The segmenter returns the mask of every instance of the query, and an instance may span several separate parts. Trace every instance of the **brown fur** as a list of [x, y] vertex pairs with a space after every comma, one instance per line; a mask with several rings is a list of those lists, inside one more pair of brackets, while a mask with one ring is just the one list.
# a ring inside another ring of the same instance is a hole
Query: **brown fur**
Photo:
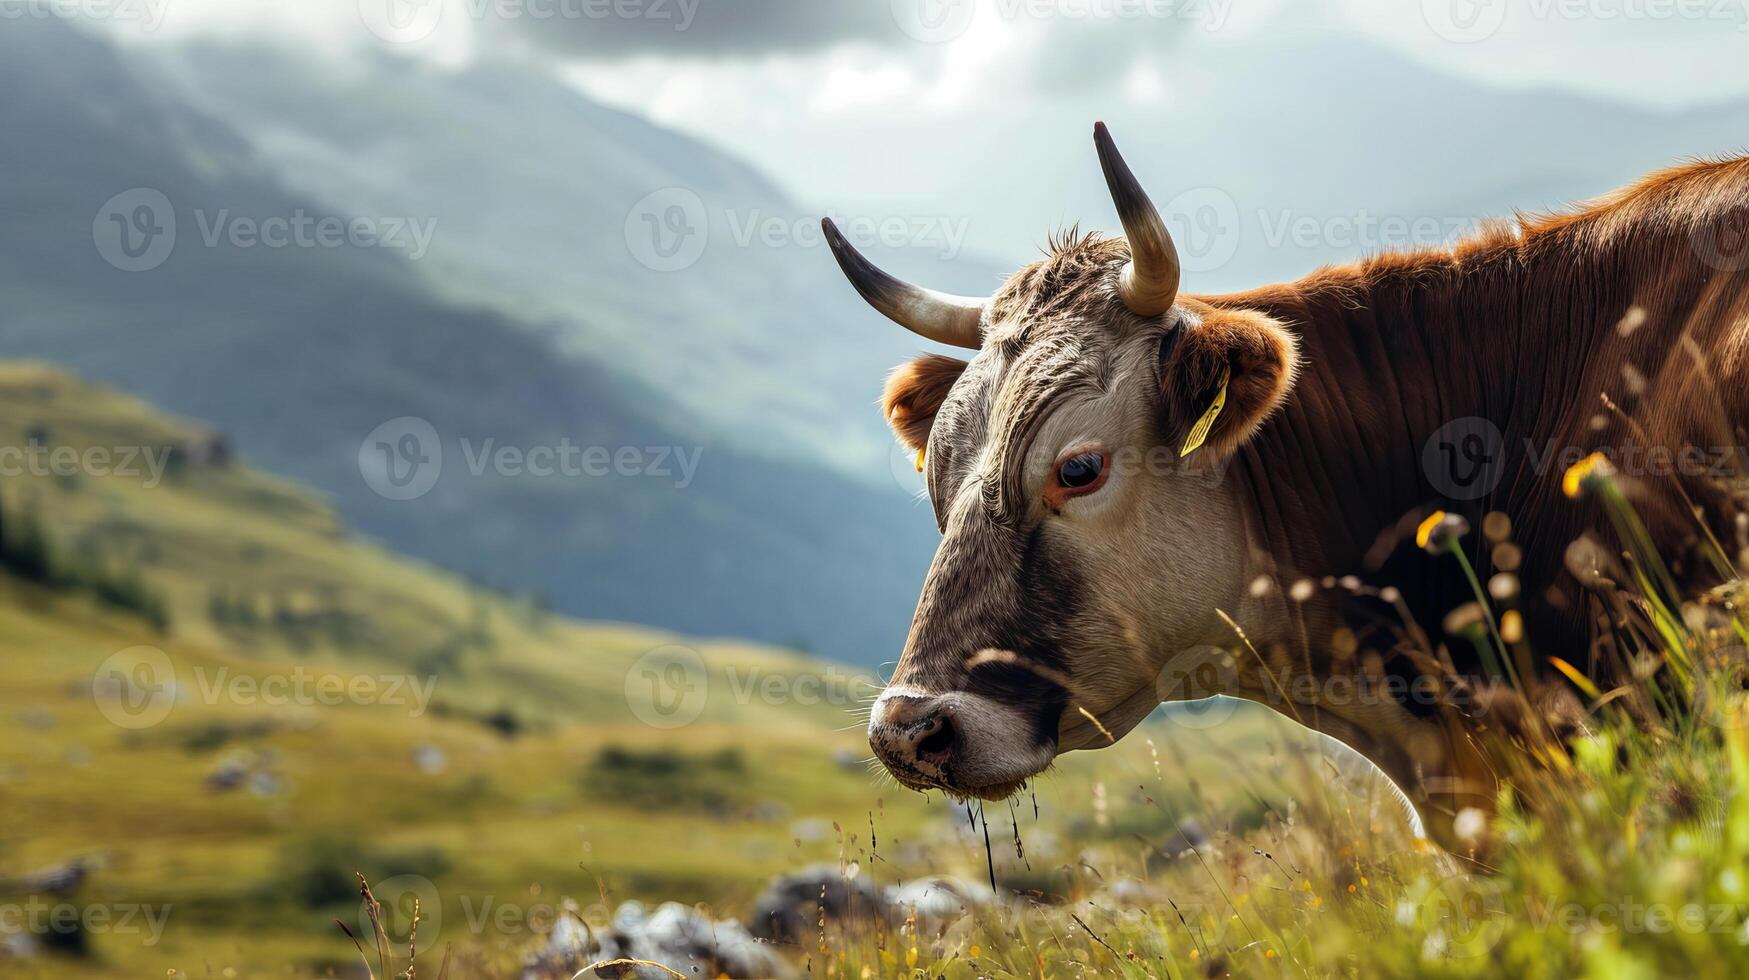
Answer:
[[[1532, 698], [1566, 690], [1543, 657], [1559, 654], [1606, 688], [1629, 681], [1622, 660], [1596, 646], [1622, 625], [1611, 600], [1574, 579], [1562, 562], [1570, 542], [1586, 534], [1605, 543], [1604, 554], [1619, 554], [1622, 546], [1597, 502], [1567, 500], [1560, 489], [1565, 465], [1582, 454], [1731, 446], [1729, 474], [1739, 479], [1749, 417], [1749, 236], [1749, 160], [1689, 165], [1659, 174], [1572, 214], [1522, 220], [1520, 228], [1493, 228], [1452, 248], [1386, 255], [1321, 271], [1299, 282], [1205, 300], [1217, 308], [1263, 311], [1295, 331], [1306, 366], [1285, 406], [1236, 455], [1235, 483], [1284, 582], [1348, 575], [1398, 588], [1433, 641], [1450, 651], [1460, 676], [1481, 673], [1469, 644], [1442, 636], [1441, 617], [1474, 597], [1452, 558], [1426, 555], [1407, 540], [1417, 518], [1437, 508], [1465, 514], [1476, 527], [1492, 511], [1510, 516], [1523, 564], [1516, 570], [1533, 650]], [[1698, 552], [1704, 526], [1732, 541], [1729, 500], [1712, 475], [1683, 477], [1634, 465], [1621, 478], [1654, 538], [1679, 575], [1700, 586], [1717, 580]], [[1502, 767], [1476, 755], [1475, 731], [1504, 723], [1505, 712], [1494, 711], [1436, 745], [1396, 759], [1401, 734], [1372, 733], [1387, 744], [1368, 752], [1427, 808], [1489, 805], [1487, 772]], [[1429, 478], [1422, 451], [1443, 424], [1469, 416], [1486, 419], [1500, 431], [1503, 472], [1492, 492], [1477, 500], [1451, 499]], [[1284, 596], [1281, 611], [1300, 622], [1302, 655], [1314, 674], [1328, 670], [1332, 624]], [[1426, 672], [1384, 635], [1367, 641], [1367, 611], [1352, 611], [1346, 620], [1381, 657], [1382, 670], [1412, 678]], [[1484, 581], [1494, 573], [1491, 546], [1475, 531], [1462, 544]]]
[[934, 354], [920, 357], [895, 369], [887, 380], [881, 402], [883, 415], [903, 445], [915, 452], [925, 449], [936, 413], [967, 365], [966, 361]]
[[1252, 310], [1206, 308], [1179, 340], [1162, 378], [1164, 424], [1168, 432], [1187, 435], [1215, 399], [1224, 367], [1228, 378], [1228, 397], [1206, 442], [1207, 453], [1223, 459], [1236, 450], [1283, 404], [1291, 389], [1299, 363], [1297, 340], [1280, 322]]
[[[1473, 515], [1500, 510], [1513, 518], [1524, 551], [1526, 592], [1540, 605], [1556, 582], [1564, 546], [1588, 527], [1606, 530], [1598, 511], [1563, 499], [1560, 468], [1531, 459], [1528, 446], [1572, 447], [1572, 453], [1640, 447], [1743, 446], [1749, 414], [1749, 273], [1749, 164], [1747, 159], [1667, 170], [1569, 215], [1528, 219], [1520, 230], [1494, 229], [1449, 249], [1391, 254], [1319, 272], [1297, 283], [1207, 300], [1218, 308], [1260, 310], [1292, 326], [1307, 364], [1284, 411], [1249, 444], [1241, 459], [1261, 518], [1274, 530], [1284, 561], [1313, 574], [1370, 572], [1363, 556], [1406, 515], [1443, 507]], [[1495, 491], [1479, 501], [1444, 500], [1422, 472], [1421, 453], [1428, 437], [1451, 419], [1489, 418], [1502, 432], [1508, 468]], [[1679, 488], [1704, 501], [1716, 497], [1707, 481], [1629, 472], [1628, 479], [1659, 540], [1676, 548], [1695, 539], [1699, 528], [1677, 499]], [[1644, 322], [1628, 333], [1619, 328], [1632, 309]], [[1715, 507], [1706, 515], [1723, 532], [1724, 513]], [[1572, 615], [1543, 615], [1545, 629]], [[1622, 407], [1620, 416], [1605, 408], [1601, 395]], [[1568, 587], [1569, 612], [1580, 595]]]

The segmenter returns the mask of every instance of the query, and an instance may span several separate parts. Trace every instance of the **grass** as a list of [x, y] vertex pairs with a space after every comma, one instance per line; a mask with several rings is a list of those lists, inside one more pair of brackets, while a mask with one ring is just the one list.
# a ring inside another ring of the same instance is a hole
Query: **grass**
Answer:
[[[1065, 850], [1029, 848], [1032, 871], [1014, 852], [1007, 811], [990, 813], [996, 875], [1005, 886], [1036, 889], [1005, 908], [979, 911], [938, 934], [915, 924], [831, 925], [788, 954], [798, 967], [822, 977], [1305, 976], [1594, 977], [1738, 976], [1749, 950], [1749, 713], [1736, 712], [1734, 726], [1661, 742], [1616, 719], [1579, 744], [1569, 768], [1523, 782], [1501, 800], [1494, 865], [1482, 872], [1406, 835], [1385, 800], [1334, 792], [1318, 806], [1265, 808], [1256, 827], [1215, 834], [1207, 846], [1174, 861], [1148, 853], [1170, 819], [1186, 812], [1216, 827], [1245, 826], [1220, 806], [1194, 801], [1176, 814], [1161, 799], [1184, 779], [1170, 752], [1136, 772], [1104, 771], [1100, 826], [1073, 826], [1075, 845]], [[982, 834], [959, 816], [965, 832], [914, 853], [845, 827], [839, 860], [844, 873], [891, 883], [945, 869], [972, 877], [984, 875]], [[540, 937], [495, 950], [490, 939], [463, 936], [475, 976], [515, 976], [520, 954]], [[1280, 748], [1244, 753], [1301, 785], [1318, 778], [1319, 760]], [[1024, 841], [1060, 824], [1061, 812], [1036, 821], [1022, 811], [1019, 835]], [[1112, 831], [1155, 814], [1149, 834]], [[1169, 726], [1144, 735], [1157, 746], [1174, 738]], [[728, 916], [745, 910], [729, 902], [714, 910]]]
[[[1265, 811], [1260, 826], [1215, 838], [1195, 854], [1167, 863], [1146, 856], [1148, 836], [1078, 831], [1075, 851], [1032, 858], [1045, 894], [974, 915], [938, 935], [912, 925], [831, 927], [791, 955], [813, 975], [830, 977], [1291, 976], [1738, 977], [1749, 948], [1749, 715], [1738, 707], [1726, 727], [1653, 737], [1624, 718], [1602, 718], [1594, 735], [1579, 742], [1568, 767], [1522, 780], [1502, 798], [1492, 868], [1479, 870], [1405, 836], [1385, 805], [1333, 792], [1327, 806]], [[976, 833], [930, 853], [901, 857], [851, 832], [840, 860], [846, 872], [892, 882], [945, 867], [976, 876], [982, 850]], [[1175, 761], [1132, 782], [1106, 781], [1105, 826], [1162, 809], [1155, 797], [1183, 783]], [[1008, 844], [1007, 814], [993, 815], [997, 873], [1008, 886], [1027, 876]], [[1300, 786], [1320, 777], [1312, 758], [1259, 753], [1251, 758], [1275, 759]], [[1193, 813], [1216, 826], [1234, 826], [1218, 807], [1195, 806]], [[505, 956], [481, 975], [513, 976], [514, 956]], [[1022, 815], [1023, 839], [1040, 826]], [[1148, 885], [1123, 892], [1116, 882]]]

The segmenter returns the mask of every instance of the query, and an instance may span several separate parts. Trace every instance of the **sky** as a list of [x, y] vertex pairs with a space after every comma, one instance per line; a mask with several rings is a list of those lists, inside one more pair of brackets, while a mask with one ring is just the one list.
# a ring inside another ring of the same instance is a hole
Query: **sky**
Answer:
[[[1270, 207], [1268, 181], [1301, 206], [1320, 197], [1296, 182], [1350, 175], [1400, 147], [1370, 131], [1395, 124], [1385, 115], [1415, 112], [1421, 94], [1442, 113], [1477, 102], [1475, 92], [1553, 92], [1579, 99], [1570, 106], [1544, 99], [1515, 132], [1510, 99], [1496, 103], [1501, 144], [1457, 161], [1513, 171], [1508, 143], [1519, 140], [1547, 186], [1598, 192], [1601, 178], [1555, 167], [1560, 147], [1536, 144], [1565, 114], [1613, 126], [1609, 112], [1637, 113], [1632, 125], [1749, 95], [1749, 0], [768, 0], [0, 0], [0, 19], [22, 4], [112, 12], [98, 21], [132, 41], [163, 44], [216, 35], [297, 46], [341, 69], [366, 46], [453, 68], [496, 57], [538, 62], [591, 97], [710, 141], [753, 163], [799, 203], [824, 211], [903, 216], [919, 226], [967, 224], [963, 241], [974, 253], [1003, 255], [1057, 227], [1097, 216], [1088, 134], [1095, 118], [1110, 122], [1121, 146], [1181, 188], [1212, 187], [1262, 214]], [[1613, 181], [1685, 155], [1749, 145], [1749, 133], [1623, 152], [1603, 173]], [[1446, 182], [1426, 160], [1447, 150], [1424, 136], [1439, 125], [1422, 120], [1393, 166], [1426, 167], [1425, 184]], [[1303, 172], [1281, 154], [1310, 140], [1327, 159]], [[1402, 207], [1409, 190], [1385, 180], [1377, 187], [1384, 207]], [[1490, 130], [1488, 119], [1467, 119], [1467, 133]], [[1333, 206], [1352, 208], [1336, 186]]]
[[1685, 105], [1749, 93], [1749, 72], [1742, 69], [1749, 32], [1749, 0], [857, 0], [827, 4], [816, 0], [298, 0], [6, 0], [0, 20], [24, 10], [114, 11], [110, 18], [124, 32], [147, 40], [213, 32], [299, 39], [334, 53], [358, 44], [382, 44], [420, 56], [454, 60], [493, 50], [527, 49], [572, 64], [589, 89], [667, 121], [718, 132], [755, 120], [741, 113], [710, 116], [709, 104], [763, 104], [771, 115], [789, 118], [892, 103], [931, 113], [973, 112], [1011, 94], [1013, 84], [1054, 89], [1103, 87], [1134, 100], [1160, 99], [1171, 92], [1170, 79], [1151, 78], [1136, 66], [1168, 46], [1243, 43], [1328, 31], [1365, 36], [1422, 62], [1491, 83], [1560, 85], [1651, 105]]

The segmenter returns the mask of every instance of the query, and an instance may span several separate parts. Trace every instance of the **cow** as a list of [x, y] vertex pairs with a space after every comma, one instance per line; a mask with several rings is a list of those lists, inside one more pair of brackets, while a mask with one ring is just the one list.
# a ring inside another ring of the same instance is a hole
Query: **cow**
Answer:
[[[1674, 554], [1700, 541], [1744, 543], [1722, 476], [1741, 476], [1749, 397], [1749, 158], [1698, 162], [1667, 170], [1569, 212], [1488, 224], [1453, 245], [1380, 254], [1234, 295], [1184, 294], [1173, 236], [1100, 123], [1095, 148], [1125, 236], [1064, 233], [988, 298], [924, 290], [880, 271], [824, 220], [826, 240], [853, 288], [880, 313], [928, 340], [976, 352], [966, 360], [930, 352], [898, 368], [886, 382], [881, 406], [899, 441], [917, 456], [941, 538], [893, 676], [872, 707], [867, 737], [878, 758], [903, 786], [995, 801], [1013, 795], [1064, 752], [1113, 744], [1165, 701], [1225, 695], [1264, 703], [1367, 757], [1409, 796], [1437, 842], [1455, 849], [1454, 817], [1472, 808], [1490, 812], [1501, 768], [1477, 733], [1538, 712], [1577, 724], [1573, 689], [1554, 676], [1549, 657], [1601, 670], [1592, 643], [1620, 609], [1594, 590], [1628, 578], [1604, 503], [1562, 493], [1568, 466], [1594, 452], [1612, 454], [1652, 539]], [[1505, 644], [1526, 676], [1507, 686], [1459, 634], [1493, 607], [1512, 607]], [[1725, 570], [1671, 557], [1687, 579], [1725, 578]], [[1659, 452], [1701, 467], [1658, 472]]]

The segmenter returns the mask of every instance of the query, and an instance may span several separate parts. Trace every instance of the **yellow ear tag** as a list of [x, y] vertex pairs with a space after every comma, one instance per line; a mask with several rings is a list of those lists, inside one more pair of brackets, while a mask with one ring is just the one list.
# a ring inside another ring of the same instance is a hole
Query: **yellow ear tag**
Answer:
[[1181, 458], [1189, 455], [1204, 444], [1226, 402], [1230, 377], [1230, 369], [1223, 368], [1219, 389], [1211, 405], [1193, 427], [1180, 454]]
[[915, 463], [916, 472], [922, 473], [924, 469], [925, 453], [926, 449], [919, 449], [916, 456]]

